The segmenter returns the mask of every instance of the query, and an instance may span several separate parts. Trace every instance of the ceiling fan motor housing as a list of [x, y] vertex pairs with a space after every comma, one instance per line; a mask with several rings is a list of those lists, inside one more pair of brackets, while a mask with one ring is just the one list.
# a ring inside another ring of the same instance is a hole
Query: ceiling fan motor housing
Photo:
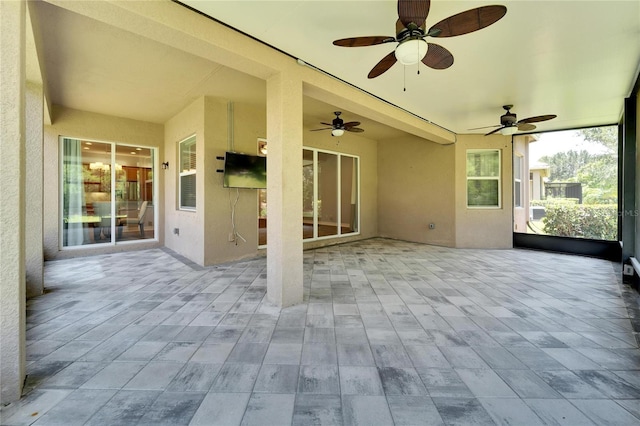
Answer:
[[514, 126], [517, 122], [517, 118], [516, 114], [508, 112], [507, 113], [501, 116], [501, 125], [508, 127]]

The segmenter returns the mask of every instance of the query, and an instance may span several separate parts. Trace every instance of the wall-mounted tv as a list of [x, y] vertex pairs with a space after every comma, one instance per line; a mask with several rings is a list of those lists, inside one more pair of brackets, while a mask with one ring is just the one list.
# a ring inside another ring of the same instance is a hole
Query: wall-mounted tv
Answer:
[[266, 189], [267, 176], [266, 161], [266, 157], [241, 154], [233, 152], [226, 152], [225, 157], [224, 175], [223, 186], [229, 188], [243, 188]]

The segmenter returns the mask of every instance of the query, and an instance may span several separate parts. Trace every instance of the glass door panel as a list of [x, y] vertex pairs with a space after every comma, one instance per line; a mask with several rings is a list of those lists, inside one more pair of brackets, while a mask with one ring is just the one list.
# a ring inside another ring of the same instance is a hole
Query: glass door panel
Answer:
[[338, 156], [330, 153], [318, 152], [318, 191], [317, 198], [318, 202], [317, 211], [317, 237], [337, 235], [338, 233]]
[[111, 144], [78, 140], [63, 137], [62, 143], [62, 247], [68, 247], [106, 242], [110, 242], [110, 230], [104, 228], [103, 216], [108, 216], [111, 208]]
[[358, 231], [358, 213], [357, 209], [358, 201], [357, 172], [357, 159], [349, 156], [341, 156], [341, 219], [341, 228], [340, 233], [344, 234]]
[[115, 195], [116, 203], [114, 226], [116, 231], [116, 242], [146, 239], [151, 239], [155, 238], [153, 192], [153, 153], [151, 149], [131, 146], [117, 145], [115, 166], [116, 174], [116, 191]]
[[315, 197], [314, 190], [314, 155], [313, 151], [307, 150], [303, 150], [303, 219], [303, 239], [314, 238], [314, 201]]

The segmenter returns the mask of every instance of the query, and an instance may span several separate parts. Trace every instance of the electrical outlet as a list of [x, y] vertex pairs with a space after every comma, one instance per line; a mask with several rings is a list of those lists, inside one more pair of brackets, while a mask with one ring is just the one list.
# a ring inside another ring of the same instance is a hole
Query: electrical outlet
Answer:
[[623, 274], [629, 276], [634, 274], [634, 269], [632, 265], [625, 264], [624, 266], [623, 264]]
[[430, 223], [429, 225], [429, 229], [435, 229], [435, 223]]
[[180, 236], [179, 235], [179, 228], [174, 228], [173, 230], [173, 234]]
[[235, 241], [235, 237], [233, 233], [229, 233], [228, 237], [228, 241], [230, 242], [234, 242]]

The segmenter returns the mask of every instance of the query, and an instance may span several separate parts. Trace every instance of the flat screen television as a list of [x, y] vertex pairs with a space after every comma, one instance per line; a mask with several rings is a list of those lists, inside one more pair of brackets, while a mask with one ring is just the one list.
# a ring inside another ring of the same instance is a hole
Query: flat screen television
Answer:
[[266, 161], [266, 157], [251, 155], [241, 154], [233, 152], [226, 152], [225, 160], [223, 186], [227, 188], [243, 188], [266, 189], [267, 176]]

